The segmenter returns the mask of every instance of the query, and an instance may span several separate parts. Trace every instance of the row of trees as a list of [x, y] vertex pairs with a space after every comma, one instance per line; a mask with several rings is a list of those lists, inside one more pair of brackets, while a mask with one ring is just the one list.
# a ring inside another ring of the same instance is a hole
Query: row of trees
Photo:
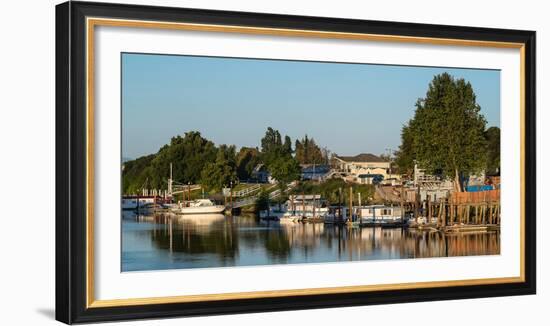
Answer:
[[295, 143], [295, 156], [298, 161], [302, 164], [329, 164], [329, 158], [330, 152], [325, 148], [321, 149], [316, 143], [314, 139], [309, 137], [306, 135], [301, 140], [297, 139]]
[[470, 83], [462, 79], [456, 79], [446, 72], [434, 77], [430, 84], [425, 98], [417, 99], [414, 117], [403, 127], [401, 136], [402, 142], [396, 156], [396, 163], [401, 173], [411, 173], [415, 162], [429, 173], [441, 175], [455, 180], [455, 190], [462, 191], [460, 177], [482, 172], [497, 173], [500, 166], [500, 130], [496, 127], [486, 128], [487, 122], [485, 118], [480, 112], [480, 107], [476, 100], [476, 96]]
[[142, 157], [124, 163], [123, 178], [123, 193], [138, 193], [143, 188], [165, 188], [170, 164], [173, 163], [173, 176], [174, 180], [185, 183], [201, 183], [207, 190], [218, 191], [232, 182], [251, 179], [253, 175], [254, 168], [260, 164], [264, 164], [273, 177], [280, 182], [282, 192], [285, 185], [292, 181], [299, 179], [301, 171], [300, 164], [315, 163], [320, 164], [327, 161], [328, 151], [324, 151], [316, 144], [314, 139], [306, 136], [301, 140], [296, 140], [296, 151], [292, 147], [292, 139], [288, 136], [282, 137], [279, 131], [269, 127], [260, 142], [261, 148], [242, 147], [237, 153], [235, 145], [223, 145], [217, 146], [212, 142], [206, 139], [197, 131], [186, 132], [184, 136], [175, 136], [155, 154]]
[[217, 148], [214, 143], [202, 137], [199, 132], [191, 131], [182, 136], [172, 137], [170, 143], [163, 146], [157, 153], [143, 157], [130, 161], [125, 162], [122, 175], [123, 193], [139, 193], [142, 188], [157, 189], [166, 188], [166, 184], [170, 163], [173, 163], [173, 178], [178, 181], [195, 183], [201, 179], [203, 169], [210, 162], [217, 162], [219, 157]]

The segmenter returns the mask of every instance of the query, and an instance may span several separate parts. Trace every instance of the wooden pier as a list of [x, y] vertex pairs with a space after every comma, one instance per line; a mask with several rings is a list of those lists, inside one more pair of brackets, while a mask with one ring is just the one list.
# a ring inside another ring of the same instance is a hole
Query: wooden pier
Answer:
[[[456, 232], [460, 229], [464, 231], [486, 230], [498, 228], [500, 225], [500, 189], [476, 192], [456, 192], [445, 198], [432, 198], [432, 196], [427, 196], [425, 201], [420, 201], [420, 197], [416, 191], [401, 200], [401, 205], [404, 211], [411, 212], [416, 222], [411, 227], [424, 226], [436, 227], [447, 232]], [[425, 223], [418, 223], [421, 217], [425, 218]]]

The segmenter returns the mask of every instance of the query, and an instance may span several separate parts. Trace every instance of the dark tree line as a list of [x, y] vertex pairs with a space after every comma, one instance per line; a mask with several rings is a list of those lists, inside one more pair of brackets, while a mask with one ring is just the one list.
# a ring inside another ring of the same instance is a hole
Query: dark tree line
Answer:
[[252, 179], [254, 168], [260, 164], [264, 164], [273, 178], [280, 182], [282, 192], [285, 185], [300, 178], [301, 170], [300, 163], [315, 161], [319, 164], [323, 161], [320, 148], [316, 145], [314, 140], [306, 137], [300, 141], [296, 141], [300, 149], [295, 152], [292, 147], [292, 139], [288, 136], [282, 137], [279, 131], [269, 127], [260, 142], [261, 148], [242, 147], [237, 153], [235, 145], [223, 145], [217, 146], [211, 141], [206, 139], [197, 131], [188, 132], [181, 136], [174, 137], [156, 153], [125, 162], [123, 172], [123, 193], [139, 193], [143, 188], [154, 189], [165, 189], [167, 182], [170, 164], [173, 164], [173, 179], [180, 183], [202, 184], [207, 190], [219, 191], [233, 182]]

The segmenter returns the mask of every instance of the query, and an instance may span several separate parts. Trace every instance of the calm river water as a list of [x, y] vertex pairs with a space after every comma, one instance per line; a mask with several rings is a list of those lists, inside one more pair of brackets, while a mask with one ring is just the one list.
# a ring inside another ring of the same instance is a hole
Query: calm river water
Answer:
[[385, 259], [396, 259], [476, 255], [494, 255], [500, 253], [500, 232], [460, 234], [444, 234], [437, 232], [419, 231], [397, 228], [331, 226], [322, 224], [285, 223], [260, 221], [251, 216], [228, 217], [220, 215], [185, 216], [160, 214], [153, 216], [137, 215], [132, 212], [123, 212], [122, 225], [122, 271], [131, 271], [259, 265], [278, 264], [309, 263]]

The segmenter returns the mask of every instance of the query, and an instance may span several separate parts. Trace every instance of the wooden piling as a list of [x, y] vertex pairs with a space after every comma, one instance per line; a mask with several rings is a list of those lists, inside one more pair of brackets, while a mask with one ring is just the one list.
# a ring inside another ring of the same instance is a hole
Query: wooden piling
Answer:
[[426, 223], [429, 223], [428, 224], [432, 222], [432, 206], [430, 202], [431, 197], [427, 192], [426, 194], [426, 209], [428, 212], [426, 219]]
[[302, 217], [305, 217], [305, 194], [306, 193], [302, 192]]
[[349, 221], [350, 223], [353, 222], [353, 190], [351, 186], [350, 185], [349, 202]]
[[401, 192], [400, 199], [401, 217], [401, 221], [403, 224], [404, 220], [404, 189], [403, 182], [401, 182]]

